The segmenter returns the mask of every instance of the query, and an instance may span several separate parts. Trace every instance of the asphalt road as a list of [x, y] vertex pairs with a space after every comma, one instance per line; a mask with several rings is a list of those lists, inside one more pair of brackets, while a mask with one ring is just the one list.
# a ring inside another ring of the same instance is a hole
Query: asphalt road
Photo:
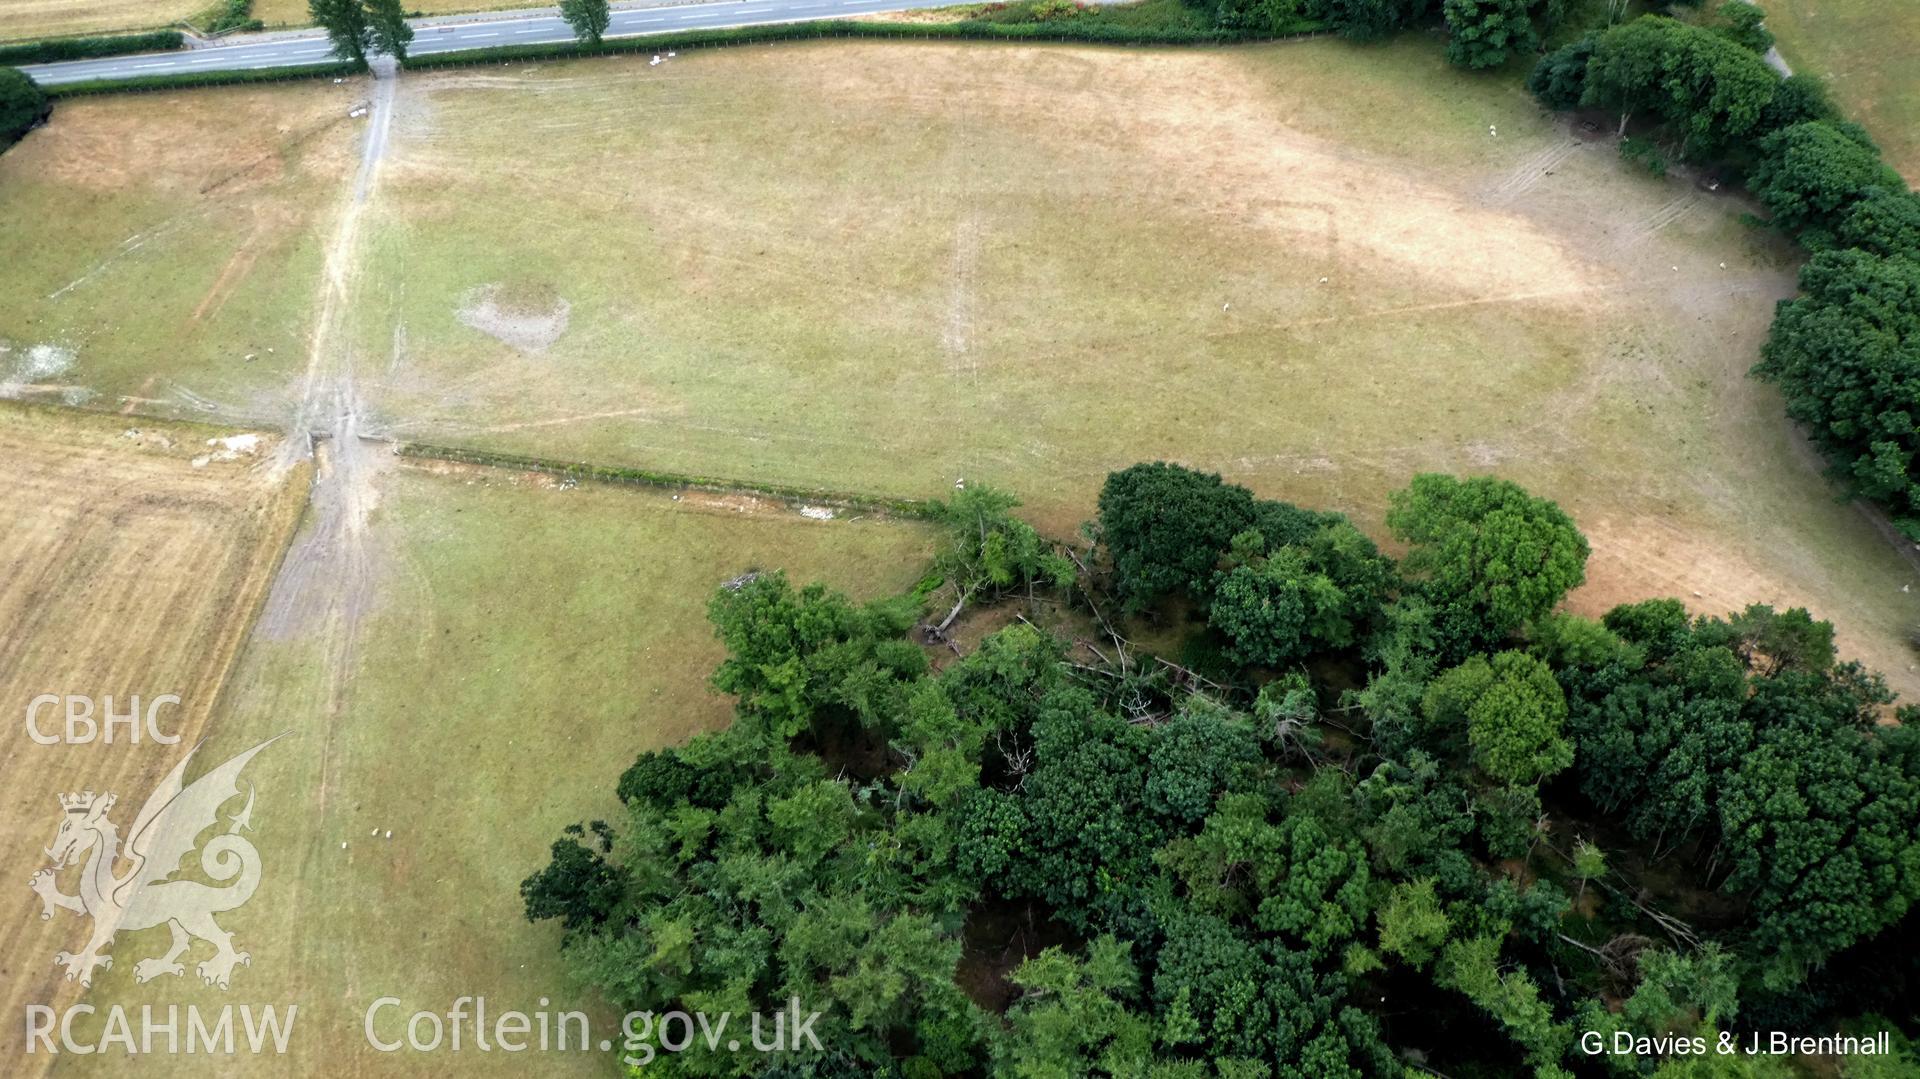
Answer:
[[[271, 39], [167, 52], [27, 66], [20, 68], [43, 85], [101, 79], [212, 71], [259, 69], [319, 63], [333, 59], [326, 39], [318, 30], [297, 36], [274, 35]], [[939, 0], [729, 0], [613, 11], [607, 37], [624, 37], [684, 30], [792, 22], [939, 6]], [[417, 55], [493, 46], [573, 41], [572, 29], [556, 14], [454, 23], [417, 22], [410, 52]]]

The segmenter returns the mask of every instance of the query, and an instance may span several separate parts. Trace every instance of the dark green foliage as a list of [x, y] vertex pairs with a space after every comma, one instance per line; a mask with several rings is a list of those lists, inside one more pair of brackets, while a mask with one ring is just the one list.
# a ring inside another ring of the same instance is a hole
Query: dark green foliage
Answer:
[[20, 139], [30, 130], [47, 119], [51, 113], [51, 105], [47, 96], [34, 81], [23, 73], [14, 68], [0, 68], [0, 151]]
[[1595, 49], [1596, 36], [1590, 34], [1551, 52], [1538, 62], [1528, 77], [1527, 88], [1546, 108], [1556, 111], [1570, 110], [1579, 106], [1584, 95], [1587, 69]]
[[1800, 235], [1813, 247], [1829, 245], [1834, 225], [1855, 203], [1873, 193], [1904, 191], [1904, 184], [1893, 169], [1880, 160], [1877, 149], [1850, 125], [1826, 121], [1799, 123], [1772, 133], [1759, 141], [1760, 156], [1748, 184], [1768, 211], [1775, 226]]
[[[1148, 810], [1145, 798], [1152, 733], [1097, 712], [1083, 695], [1067, 695], [1034, 724], [1033, 765], [1013, 802], [980, 799], [966, 806], [968, 822], [956, 827], [963, 836], [982, 835], [983, 848], [961, 844], [962, 867], [974, 867], [1008, 898], [1032, 897], [1045, 901], [1064, 922], [1077, 928], [1126, 925], [1140, 916], [1154, 850], [1166, 839], [1166, 828]], [[1004, 847], [1008, 854], [1004, 872], [989, 875], [990, 865]]]
[[[1222, 577], [1209, 610], [1209, 623], [1231, 642], [1230, 657], [1244, 665], [1278, 666], [1317, 652], [1347, 649], [1363, 639], [1382, 618], [1382, 607], [1395, 582], [1393, 567], [1372, 542], [1345, 520], [1333, 520], [1297, 542], [1289, 542], [1258, 554], [1264, 536], [1251, 532], [1237, 545], [1246, 552], [1246, 560]], [[1279, 531], [1277, 513], [1263, 517], [1270, 530]]]
[[1758, 6], [1745, 0], [1728, 0], [1715, 9], [1714, 30], [1736, 44], [1757, 54], [1764, 54], [1773, 46], [1774, 38], [1764, 26], [1765, 12]]
[[1857, 250], [1818, 252], [1800, 272], [1801, 297], [1780, 304], [1756, 374], [1777, 384], [1787, 400], [1788, 414], [1805, 425], [1812, 441], [1826, 452], [1852, 492], [1885, 505], [1908, 537], [1920, 541], [1920, 485], [1914, 481], [1914, 454], [1920, 451], [1920, 433], [1915, 427], [1920, 390], [1920, 259], [1882, 258]]
[[1236, 786], [1262, 760], [1257, 740], [1249, 720], [1198, 697], [1181, 713], [1161, 728], [1148, 755], [1147, 777], [1144, 792], [1147, 808], [1153, 813], [1181, 823], [1197, 823], [1212, 810], [1217, 795]]
[[1531, 15], [1529, 0], [1444, 0], [1443, 11], [1449, 32], [1447, 54], [1449, 62], [1475, 70], [1499, 67], [1515, 56], [1537, 50], [1540, 40]]
[[1839, 218], [1834, 227], [1836, 247], [1857, 248], [1882, 257], [1904, 256], [1920, 260], [1920, 195], [1911, 192], [1882, 189], [1871, 193], [1853, 203]]
[[1570, 519], [1552, 501], [1532, 496], [1511, 482], [1485, 477], [1462, 480], [1440, 474], [1422, 474], [1393, 496], [1386, 521], [1396, 536], [1411, 546], [1402, 568], [1434, 604], [1436, 626], [1460, 653], [1503, 641], [1531, 620], [1544, 616], [1573, 588], [1582, 583], [1589, 545]]
[[1217, 474], [1202, 473], [1162, 462], [1136, 465], [1108, 476], [1099, 499], [1100, 534], [1114, 565], [1116, 589], [1131, 610], [1142, 610], [1168, 594], [1182, 589], [1200, 597], [1209, 594], [1217, 564], [1235, 536], [1252, 526], [1255, 516], [1254, 497], [1245, 488], [1224, 483]]
[[308, 0], [309, 13], [316, 24], [326, 31], [335, 58], [363, 66], [374, 45], [374, 33], [361, 0]]
[[1781, 81], [1763, 113], [1760, 130], [1770, 132], [1799, 123], [1820, 120], [1840, 120], [1840, 114], [1829, 98], [1824, 83], [1816, 77], [1804, 74], [1796, 74]]
[[590, 46], [599, 46], [604, 33], [610, 24], [610, 10], [608, 0], [560, 0], [559, 11], [580, 42]]
[[622, 871], [606, 859], [612, 848], [612, 833], [605, 821], [593, 821], [590, 834], [579, 824], [567, 826], [564, 836], [552, 845], [550, 865], [521, 884], [520, 890], [529, 922], [559, 917], [566, 932], [597, 927], [605, 923], [624, 894], [626, 882]]
[[59, 84], [47, 90], [49, 98], [62, 98], [224, 85], [242, 85], [339, 77], [364, 73], [365, 65], [354, 62], [333, 61], [315, 64], [284, 67], [222, 71], [189, 72], [124, 79], [103, 79]]
[[196, 17], [194, 23], [202, 34], [216, 35], [237, 30], [260, 30], [264, 24], [251, 16], [252, 0], [222, 0]]
[[375, 48], [404, 62], [414, 34], [406, 19], [401, 0], [364, 0], [367, 23]]
[[0, 66], [48, 63], [96, 58], [138, 53], [176, 50], [184, 47], [184, 37], [180, 32], [168, 30], [133, 35], [55, 38], [0, 46]]
[[1645, 604], [1609, 615], [1608, 623], [1625, 636], [1650, 642], [1648, 666], [1633, 669], [1624, 663], [1571, 679], [1581, 787], [1603, 810], [1618, 817], [1659, 857], [1695, 839], [1713, 849], [1723, 891], [1743, 896], [1753, 912], [1750, 945], [1776, 989], [1835, 951], [1892, 923], [1920, 893], [1920, 848], [1910, 824], [1920, 809], [1920, 777], [1898, 745], [1871, 735], [1876, 709], [1888, 699], [1883, 687], [1851, 666], [1833, 666], [1830, 629], [1796, 610], [1782, 614], [1758, 606], [1728, 620], [1703, 619], [1682, 633], [1667, 608]]
[[[1393, 508], [1412, 541], [1421, 591], [1394, 596], [1397, 569], [1343, 520], [1202, 483], [1244, 511], [1244, 528], [1210, 556], [1227, 574], [1264, 572], [1290, 550], [1338, 590], [1364, 580], [1369, 610], [1329, 653], [1274, 678], [1224, 659], [1225, 689], [1133, 652], [1123, 664], [1022, 622], [990, 635], [935, 674], [904, 636], [920, 611], [916, 600], [858, 606], [818, 586], [794, 591], [779, 574], [745, 576], [720, 589], [709, 611], [729, 654], [714, 682], [736, 698], [729, 730], [640, 756], [619, 780], [622, 820], [569, 828], [521, 892], [528, 918], [560, 922], [567, 965], [618, 1010], [770, 1013], [798, 996], [826, 1049], [768, 1060], [690, 1047], [662, 1075], [1264, 1079], [1399, 1074], [1406, 1050], [1439, 1074], [1486, 1075], [1581, 1068], [1572, 1032], [1711, 1033], [1737, 1009], [1812, 1030], [1837, 994], [1793, 998], [1808, 969], [1898, 923], [1920, 892], [1920, 726], [1880, 727], [1890, 695], [1878, 677], [1835, 658], [1831, 628], [1800, 611], [1756, 606], [1723, 619], [1693, 619], [1671, 599], [1616, 608], [1601, 623], [1548, 610], [1585, 550], [1563, 513], [1509, 485], [1422, 476]], [[1027, 550], [1004, 497], [983, 490], [967, 508], [943, 507], [950, 577], [989, 562], [993, 542]], [[1442, 609], [1459, 624], [1521, 609], [1508, 649], [1444, 659], [1460, 638], [1435, 627]], [[1721, 894], [1690, 932], [1659, 909], [1712, 888]], [[1366, 689], [1334, 699], [1321, 670], [1366, 663]], [[1031, 582], [1056, 597], [1107, 599], [1092, 578]], [[1559, 564], [1559, 586], [1539, 588], [1529, 575]], [[1622, 1057], [1611, 1070], [1642, 1074], [1652, 1062]], [[1572, 757], [1576, 773], [1540, 789]]]
[[1581, 105], [1627, 114], [1643, 113], [1659, 119], [1681, 136], [1688, 154], [1712, 158], [1759, 134], [1760, 123], [1780, 80], [1759, 56], [1710, 30], [1663, 17], [1648, 15], [1598, 34], [1585, 74]]
[[1279, 34], [1297, 32], [1305, 21], [1302, 14], [1303, 0], [1218, 0], [1214, 10], [1215, 22], [1221, 28], [1259, 34]]
[[1309, 15], [1330, 25], [1344, 37], [1357, 40], [1377, 39], [1412, 25], [1430, 14], [1434, 6], [1431, 0], [1308, 0], [1307, 11]]

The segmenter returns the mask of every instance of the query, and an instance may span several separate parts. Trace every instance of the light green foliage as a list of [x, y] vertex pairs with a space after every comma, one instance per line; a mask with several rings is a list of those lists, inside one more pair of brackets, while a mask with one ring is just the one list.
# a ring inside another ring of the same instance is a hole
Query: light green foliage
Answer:
[[1247, 919], [1263, 932], [1280, 934], [1312, 957], [1326, 956], [1355, 935], [1366, 917], [1369, 868], [1358, 844], [1335, 836], [1314, 816], [1299, 811], [1273, 822], [1265, 798], [1257, 794], [1230, 794], [1222, 797], [1197, 836], [1173, 841], [1161, 852], [1160, 859], [1183, 883], [1196, 912]]
[[1667, 949], [1647, 949], [1638, 958], [1640, 983], [1620, 1010], [1632, 1029], [1647, 1034], [1688, 1033], [1735, 1020], [1738, 1008], [1738, 982], [1733, 957], [1711, 942], [1698, 952], [1683, 953]]
[[1496, 654], [1491, 661], [1476, 655], [1430, 683], [1422, 700], [1422, 714], [1432, 742], [1444, 748], [1456, 746], [1463, 732], [1477, 764], [1493, 778], [1509, 784], [1533, 784], [1572, 764], [1573, 748], [1563, 735], [1567, 710], [1564, 695], [1550, 668], [1536, 658], [1515, 650]]
[[1540, 999], [1538, 988], [1524, 972], [1502, 972], [1499, 962], [1500, 942], [1497, 937], [1481, 936], [1446, 944], [1435, 970], [1436, 983], [1460, 992], [1504, 1026], [1514, 1039], [1527, 1050], [1529, 1062], [1539, 1068], [1555, 1067], [1571, 1043], [1573, 1034], [1568, 1026], [1554, 1022], [1551, 1008]]
[[1431, 877], [1393, 885], [1386, 902], [1377, 912], [1381, 951], [1396, 956], [1417, 968], [1425, 968], [1446, 941], [1452, 926], [1435, 893], [1435, 882]]
[[750, 732], [784, 740], [806, 731], [822, 710], [845, 710], [865, 725], [887, 725], [902, 712], [906, 681], [920, 674], [926, 663], [923, 652], [901, 639], [916, 613], [912, 605], [890, 600], [856, 608], [847, 598], [815, 583], [795, 592], [779, 572], [759, 575], [718, 591], [710, 606], [710, 617], [729, 654], [714, 675], [713, 686], [738, 698], [739, 716]]
[[1108, 935], [1090, 941], [1084, 960], [1051, 947], [1021, 965], [1011, 977], [1024, 994], [1007, 1014], [1008, 1031], [994, 1046], [996, 1074], [1023, 1079], [1074, 1079], [1081, 1076], [1130, 1076], [1143, 1074], [1154, 1050], [1151, 1019], [1131, 1009], [1139, 990], [1139, 974], [1131, 959], [1129, 946]]
[[942, 527], [942, 538], [935, 560], [935, 570], [953, 584], [963, 604], [976, 597], [989, 597], [1015, 587], [1039, 585], [1064, 589], [1072, 584], [1075, 570], [1070, 560], [1063, 556], [1030, 525], [1010, 514], [1019, 504], [1017, 497], [984, 485], [962, 490], [938, 509], [937, 518]]
[[1437, 619], [1446, 637], [1466, 645], [1496, 643], [1551, 610], [1568, 591], [1582, 583], [1590, 546], [1571, 521], [1553, 502], [1532, 496], [1511, 482], [1485, 477], [1462, 480], [1439, 474], [1422, 474], [1392, 497], [1386, 523], [1410, 548], [1401, 566], [1409, 578], [1418, 581], [1436, 607]]

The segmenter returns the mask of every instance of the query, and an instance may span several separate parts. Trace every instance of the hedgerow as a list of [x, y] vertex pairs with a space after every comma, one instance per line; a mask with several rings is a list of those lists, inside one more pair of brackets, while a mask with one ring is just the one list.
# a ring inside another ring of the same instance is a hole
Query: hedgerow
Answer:
[[[409, 56], [403, 64], [409, 71], [487, 63], [660, 52], [668, 49], [838, 38], [1012, 40], [1128, 45], [1202, 45], [1267, 40], [1280, 35], [1168, 24], [1140, 26], [1118, 22], [1073, 19], [1014, 23], [972, 19], [951, 23], [890, 23], [830, 21], [690, 31], [605, 40], [596, 47], [574, 42], [502, 46]], [[1321, 30], [1320, 25], [1304, 19], [1292, 25], [1289, 35], [1307, 35]]]
[[145, 76], [134, 78], [109, 78], [46, 86], [47, 95], [57, 98], [116, 93], [163, 90], [228, 85], [264, 83], [326, 77], [338, 77], [364, 73], [364, 66], [348, 62], [329, 62], [295, 67], [249, 70], [193, 72]]
[[185, 45], [181, 32], [169, 30], [130, 35], [57, 38], [0, 46], [0, 65], [34, 64], [89, 59], [136, 53], [177, 50]]

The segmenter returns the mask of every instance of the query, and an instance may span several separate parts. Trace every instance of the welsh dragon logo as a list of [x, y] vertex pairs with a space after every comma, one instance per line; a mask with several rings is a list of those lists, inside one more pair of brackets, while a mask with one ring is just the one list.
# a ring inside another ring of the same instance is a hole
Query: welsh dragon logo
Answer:
[[[262, 876], [258, 850], [238, 832], [249, 828], [254, 796], [249, 784], [244, 809], [227, 818], [227, 828], [198, 847], [202, 869], [219, 887], [190, 880], [170, 880], [203, 831], [220, 823], [219, 810], [239, 794], [238, 778], [252, 758], [282, 734], [226, 761], [188, 785], [183, 775], [199, 747], [189, 752], [160, 783], [138, 812], [123, 849], [121, 835], [108, 814], [116, 803], [115, 794], [87, 792], [58, 796], [63, 815], [52, 845], [45, 851], [52, 865], [31, 877], [30, 886], [43, 902], [42, 919], [50, 919], [57, 907], [93, 919], [92, 935], [79, 953], [59, 952], [53, 962], [66, 969], [66, 978], [90, 987], [95, 968], [111, 969], [113, 957], [105, 953], [118, 934], [168, 924], [172, 942], [165, 955], [141, 960], [135, 966], [136, 980], [143, 983], [162, 975], [184, 975], [180, 958], [196, 937], [215, 946], [215, 956], [197, 964], [197, 973], [207, 984], [226, 989], [236, 965], [250, 965], [250, 954], [233, 948], [232, 936], [218, 925], [214, 916], [241, 906], [252, 896]], [[57, 875], [83, 861], [77, 895], [60, 892]], [[115, 876], [115, 863], [128, 862], [126, 872]]]

